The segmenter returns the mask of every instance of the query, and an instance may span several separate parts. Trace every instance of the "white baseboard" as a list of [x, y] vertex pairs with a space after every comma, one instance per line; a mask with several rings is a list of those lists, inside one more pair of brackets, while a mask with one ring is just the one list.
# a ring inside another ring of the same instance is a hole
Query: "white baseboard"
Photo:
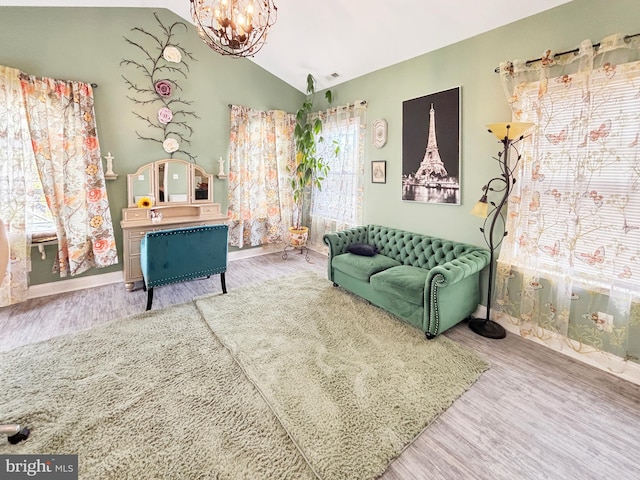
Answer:
[[259, 256], [277, 252], [284, 252], [284, 244], [270, 244], [268, 245], [238, 250], [229, 252], [228, 256], [228, 260], [231, 261]]
[[[65, 280], [30, 286], [28, 296], [29, 299], [59, 294], [91, 288], [120, 282], [124, 282], [123, 271], [115, 272]], [[280, 245], [268, 245], [266, 246], [253, 248], [229, 252], [228, 260], [231, 261], [279, 252], [284, 250], [284, 246]]]
[[[612, 374], [632, 383], [640, 385], [640, 364], [629, 361], [624, 362], [622, 358], [606, 352], [577, 353], [579, 346], [578, 342], [568, 338], [562, 337], [562, 342], [567, 342], [575, 347], [575, 350], [567, 345], [563, 348], [556, 348], [552, 345], [537, 338], [532, 336], [522, 336], [519, 328], [516, 324], [516, 318], [512, 321], [497, 319], [492, 314], [492, 319], [504, 327], [507, 332], [514, 334], [563, 354], [569, 357]], [[480, 305], [473, 316], [479, 318], [485, 318], [486, 314], [486, 306]], [[608, 368], [607, 365], [622, 365], [621, 371], [612, 368]], [[552, 332], [545, 332], [551, 337], [557, 335]]]
[[81, 290], [120, 282], [124, 282], [123, 271], [119, 271], [109, 273], [65, 280], [30, 286], [28, 296], [29, 299], [58, 294]]

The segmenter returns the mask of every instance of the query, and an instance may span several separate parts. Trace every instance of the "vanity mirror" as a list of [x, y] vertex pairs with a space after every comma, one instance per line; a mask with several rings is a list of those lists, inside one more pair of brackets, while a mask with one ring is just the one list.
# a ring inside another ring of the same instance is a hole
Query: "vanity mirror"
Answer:
[[135, 207], [140, 198], [145, 196], [150, 197], [154, 206], [172, 205], [213, 202], [213, 175], [208, 173], [201, 167], [189, 162], [173, 159], [164, 159], [141, 166], [134, 174], [128, 174], [128, 207]]
[[136, 173], [128, 176], [128, 191], [129, 195], [128, 206], [135, 206], [141, 198], [146, 196], [150, 198], [154, 201], [154, 181], [153, 168], [151, 164], [147, 164], [139, 169]]
[[158, 185], [158, 193], [157, 200], [158, 204], [164, 204], [189, 203], [189, 182], [190, 184], [189, 171], [191, 165], [185, 162], [171, 161], [156, 162]]
[[192, 185], [194, 202], [198, 203], [203, 202], [212, 201], [213, 175], [211, 174], [207, 174], [201, 167], [193, 165], [193, 175], [192, 177], [193, 181]]

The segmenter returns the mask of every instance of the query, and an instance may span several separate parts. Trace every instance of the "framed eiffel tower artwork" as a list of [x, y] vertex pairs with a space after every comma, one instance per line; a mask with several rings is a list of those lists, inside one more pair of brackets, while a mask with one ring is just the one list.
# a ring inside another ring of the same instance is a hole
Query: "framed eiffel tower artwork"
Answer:
[[456, 87], [447, 90], [404, 101], [403, 106], [402, 150], [402, 200], [415, 202], [460, 205], [460, 137], [461, 87]]

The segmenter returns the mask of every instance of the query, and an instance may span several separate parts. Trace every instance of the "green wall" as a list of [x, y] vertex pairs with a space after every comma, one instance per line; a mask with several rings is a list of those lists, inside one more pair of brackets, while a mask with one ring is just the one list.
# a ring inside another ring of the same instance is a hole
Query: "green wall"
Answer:
[[[493, 159], [501, 146], [484, 126], [489, 123], [509, 121], [511, 117], [500, 80], [494, 69], [502, 61], [519, 58], [528, 59], [538, 58], [545, 49], [550, 48], [557, 52], [573, 49], [586, 37], [597, 43], [605, 36], [618, 32], [632, 34], [640, 32], [640, 2], [636, 0], [575, 0], [567, 4], [416, 58], [363, 76], [332, 88], [339, 104], [358, 99], [368, 100], [365, 180], [364, 223], [374, 223], [418, 232], [479, 245], [485, 245], [479, 229], [482, 220], [468, 213], [480, 197], [482, 185], [499, 173], [497, 163]], [[401, 201], [402, 121], [402, 101], [461, 86], [461, 206], [407, 202]], [[388, 121], [388, 143], [381, 149], [374, 148], [371, 139], [371, 123], [381, 117]], [[387, 184], [371, 184], [370, 165], [371, 160], [387, 160]]]
[[[196, 162], [210, 173], [218, 173], [218, 157], [227, 158], [229, 133], [229, 104], [245, 105], [259, 109], [279, 109], [295, 112], [303, 98], [301, 93], [248, 60], [223, 57], [215, 53], [202, 42], [190, 24], [171, 12], [163, 9], [125, 8], [62, 8], [0, 7], [0, 64], [17, 68], [29, 74], [71, 80], [79, 80], [99, 84], [94, 93], [99, 137], [103, 156], [110, 152], [115, 157], [114, 170], [120, 177], [106, 183], [119, 253], [122, 254], [121, 211], [126, 205], [126, 175], [134, 172], [143, 164], [168, 157], [160, 144], [138, 139], [135, 130], [144, 131], [143, 125], [131, 112], [140, 110], [126, 96], [132, 94], [122, 78], [123, 74], [132, 81], [149, 81], [133, 68], [119, 65], [123, 59], [142, 59], [140, 52], [125, 41], [124, 37], [145, 42], [139, 33], [132, 32], [131, 28], [138, 27], [158, 35], [160, 30], [153, 13], [157, 14], [166, 27], [179, 20], [188, 24], [188, 30], [177, 28], [175, 37], [186, 50], [190, 51], [197, 61], [190, 61], [187, 78], [179, 82], [185, 99], [194, 101], [189, 108], [201, 118], [188, 121], [194, 130], [188, 152], [196, 156]], [[50, 245], [46, 250], [48, 260], [42, 261], [37, 251], [33, 251], [31, 285], [61, 280], [51, 270], [56, 248]], [[220, 202], [226, 212], [228, 190], [226, 180], [215, 179], [215, 201]], [[122, 264], [104, 269], [93, 269], [84, 276], [122, 270]], [[189, 160], [185, 155], [175, 154], [175, 158]]]
[[[495, 68], [500, 61], [517, 58], [536, 59], [547, 48], [562, 51], [574, 48], [585, 38], [597, 41], [609, 34], [619, 32], [632, 34], [639, 32], [640, 4], [637, 0], [575, 0], [570, 3], [402, 63], [369, 74], [332, 88], [338, 105], [360, 99], [368, 100], [364, 209], [364, 223], [376, 223], [484, 246], [479, 228], [482, 221], [468, 213], [480, 196], [482, 184], [499, 172], [493, 158], [500, 146], [484, 126], [488, 123], [510, 120], [510, 112]], [[153, 9], [91, 8], [27, 8], [1, 7], [0, 12], [0, 64], [16, 67], [28, 73], [66, 79], [77, 79], [100, 84], [95, 94], [98, 125], [103, 156], [110, 151], [115, 158], [114, 169], [121, 176], [114, 182], [107, 182], [114, 223], [119, 226], [122, 208], [126, 206], [126, 174], [134, 172], [140, 165], [166, 156], [159, 146], [137, 139], [135, 131], [140, 125], [131, 113], [134, 104], [126, 98], [128, 92], [121, 75], [130, 71], [121, 69], [120, 61], [133, 55], [135, 50], [122, 39], [136, 26], [148, 29], [156, 28]], [[217, 172], [217, 158], [227, 154], [229, 121], [228, 103], [235, 103], [263, 109], [278, 108], [295, 113], [302, 98], [302, 94], [249, 61], [221, 57], [204, 45], [190, 26], [188, 33], [179, 33], [179, 39], [196, 57], [184, 86], [186, 97], [194, 100], [193, 109], [201, 119], [194, 120], [191, 152], [197, 156], [197, 163], [212, 173]], [[461, 206], [402, 202], [401, 197], [402, 125], [402, 101], [452, 88], [460, 85], [462, 94], [461, 131]], [[385, 118], [389, 125], [389, 142], [380, 150], [372, 146], [370, 126], [376, 118]], [[387, 160], [387, 184], [370, 184], [370, 160]], [[34, 284], [57, 280], [49, 271], [51, 264], [35, 258], [32, 279]], [[227, 183], [215, 180], [215, 197], [226, 209]], [[164, 24], [183, 20], [169, 11], [157, 10]], [[121, 232], [116, 227], [118, 246], [121, 252]], [[119, 266], [93, 272], [120, 270]]]

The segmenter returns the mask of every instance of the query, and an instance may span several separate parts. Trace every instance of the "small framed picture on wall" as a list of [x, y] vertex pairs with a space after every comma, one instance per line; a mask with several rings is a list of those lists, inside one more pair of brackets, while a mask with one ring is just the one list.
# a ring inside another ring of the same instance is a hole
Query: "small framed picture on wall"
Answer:
[[372, 183], [382, 183], [382, 184], [386, 183], [386, 161], [371, 161], [371, 167]]

